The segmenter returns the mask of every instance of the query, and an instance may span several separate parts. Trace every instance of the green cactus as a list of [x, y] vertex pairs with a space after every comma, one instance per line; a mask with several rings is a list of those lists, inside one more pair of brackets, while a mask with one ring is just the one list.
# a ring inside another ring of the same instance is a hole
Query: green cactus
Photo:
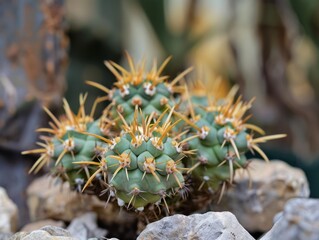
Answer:
[[168, 77], [166, 76], [161, 76], [164, 69], [170, 60], [168, 57], [157, 70], [157, 64], [155, 61], [150, 72], [146, 72], [144, 68], [145, 62], [142, 62], [136, 66], [131, 58], [127, 53], [127, 59], [131, 70], [127, 70], [112, 61], [105, 61], [105, 64], [114, 75], [117, 81], [111, 91], [104, 86], [94, 82], [87, 81], [87, 83], [100, 89], [107, 93], [110, 101], [112, 101], [111, 115], [114, 120], [118, 116], [118, 112], [125, 118], [126, 122], [131, 123], [134, 119], [134, 112], [136, 107], [141, 109], [144, 117], [154, 113], [154, 117], [161, 115], [163, 111], [168, 107], [166, 106], [173, 107], [177, 100], [174, 94], [182, 92], [185, 89], [181, 86], [178, 86], [178, 82], [193, 69], [191, 68], [187, 69], [170, 82], [167, 81]]
[[[210, 191], [215, 192], [221, 188], [225, 189], [226, 183], [232, 183], [235, 170], [239, 168], [246, 168], [248, 163], [245, 154], [248, 151], [255, 151], [261, 155], [268, 162], [267, 157], [259, 147], [258, 144], [269, 140], [281, 138], [287, 136], [284, 134], [280, 134], [269, 136], [264, 136], [254, 139], [253, 136], [253, 131], [263, 135], [265, 134], [263, 130], [256, 126], [245, 122], [249, 119], [245, 117], [246, 111], [251, 108], [253, 100], [245, 102], [239, 98], [235, 101], [236, 86], [230, 92], [228, 96], [224, 99], [217, 99], [210, 101], [206, 96], [196, 96], [197, 101], [193, 100], [192, 95], [188, 96], [191, 100], [188, 105], [189, 109], [190, 119], [177, 112], [175, 114], [182, 118], [192, 126], [192, 131], [197, 133], [200, 137], [190, 140], [188, 148], [197, 150], [187, 164], [190, 168], [188, 172], [192, 172], [192, 175], [201, 182], [199, 189], [206, 185]], [[197, 103], [197, 107], [193, 107], [193, 102]]]
[[[268, 140], [282, 138], [286, 134], [281, 134], [254, 138], [254, 131], [264, 136], [264, 131], [257, 126], [247, 123], [246, 113], [251, 107], [253, 101], [245, 102], [235, 97], [237, 89], [233, 88], [225, 98], [209, 97], [217, 91], [218, 84], [213, 84], [213, 91], [204, 83], [197, 82], [189, 92], [187, 86], [176, 85], [192, 68], [186, 70], [169, 83], [166, 76], [160, 76], [169, 59], [165, 60], [158, 70], [155, 62], [150, 72], [145, 72], [143, 62], [136, 68], [131, 57], [127, 55], [130, 68], [130, 72], [112, 61], [105, 63], [117, 79], [112, 90], [93, 82], [87, 83], [106, 92], [107, 96], [97, 98], [88, 116], [84, 110], [85, 96], [80, 96], [80, 107], [77, 115], [71, 111], [68, 103], [64, 100], [65, 117], [58, 120], [48, 109], [44, 108], [53, 121], [50, 128], [38, 129], [52, 135], [43, 137], [44, 143], [38, 143], [42, 148], [23, 152], [23, 154], [41, 153], [41, 155], [30, 171], [39, 171], [44, 165], [48, 164], [53, 175], [69, 182], [73, 189], [85, 191], [89, 186], [98, 189], [94, 180], [98, 179], [106, 188], [104, 192], [110, 191], [109, 198], [114, 197], [119, 206], [141, 210], [150, 205], [164, 204], [167, 210], [171, 207], [175, 209], [182, 205], [182, 201], [173, 197], [176, 193], [186, 193], [186, 177], [192, 185], [189, 189], [199, 195], [204, 187], [214, 193], [221, 191], [221, 197], [227, 186], [232, 183], [236, 168], [247, 168], [248, 162], [245, 156], [247, 151], [256, 151], [268, 162], [268, 158], [257, 145]], [[106, 100], [112, 100], [99, 119], [94, 121], [93, 116], [97, 103]], [[168, 203], [166, 197], [171, 199]]]
[[112, 128], [111, 124], [106, 115], [95, 121], [92, 119], [93, 113], [92, 111], [90, 115], [85, 114], [84, 106], [86, 95], [80, 95], [80, 105], [78, 113], [74, 115], [65, 99], [64, 102], [65, 115], [58, 120], [47, 108], [43, 108], [53, 120], [50, 124], [52, 128], [41, 128], [37, 130], [40, 132], [45, 132], [50, 134], [52, 136], [42, 136], [43, 142], [38, 144], [41, 148], [23, 152], [22, 154], [26, 154], [41, 153], [41, 156], [33, 166], [29, 172], [34, 172], [36, 173], [44, 166], [49, 164], [52, 175], [60, 177], [64, 181], [68, 181], [72, 188], [81, 189], [85, 182], [86, 178], [96, 171], [95, 167], [88, 168], [85, 164], [76, 164], [74, 163], [91, 162], [99, 162], [99, 160], [104, 153], [106, 145], [103, 141], [92, 136], [82, 133], [84, 132], [88, 132], [102, 136], [109, 134]]
[[[162, 200], [166, 206], [165, 198], [173, 195], [180, 189], [184, 188], [184, 178], [182, 172], [184, 169], [181, 160], [188, 154], [182, 149], [186, 142], [196, 137], [195, 135], [178, 143], [177, 136], [171, 131], [179, 121], [171, 122], [171, 118], [174, 108], [168, 113], [168, 117], [164, 120], [167, 110], [166, 110], [154, 121], [154, 113], [144, 118], [142, 112], [138, 113], [137, 108], [134, 112], [133, 122], [129, 125], [121, 114], [119, 115], [123, 122], [121, 135], [111, 140], [106, 140], [109, 145], [108, 150], [105, 154], [104, 160], [107, 167], [109, 181], [107, 182], [115, 195], [120, 206], [127, 204], [127, 208], [131, 206], [141, 211], [147, 205], [153, 203], [159, 204]], [[141, 118], [141, 123], [138, 119]]]

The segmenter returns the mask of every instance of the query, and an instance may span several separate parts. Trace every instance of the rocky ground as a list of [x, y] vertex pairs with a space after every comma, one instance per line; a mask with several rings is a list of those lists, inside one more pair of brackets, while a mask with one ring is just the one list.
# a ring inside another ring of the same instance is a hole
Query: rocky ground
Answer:
[[7, 194], [5, 188], [0, 188], [0, 239], [20, 240], [40, 240], [102, 239], [114, 237], [122, 239], [152, 239], [216, 239], [220, 240], [233, 239], [244, 240], [255, 239], [251, 233], [262, 232], [261, 240], [282, 239], [318, 239], [319, 233], [319, 199], [309, 199], [309, 190], [307, 181], [303, 172], [280, 161], [273, 161], [268, 164], [259, 160], [254, 160], [251, 164], [250, 177], [239, 171], [235, 175], [236, 185], [225, 194], [221, 203], [211, 205], [211, 211], [201, 214], [195, 214], [188, 216], [177, 214], [149, 224], [137, 237], [136, 232], [136, 219], [135, 214], [116, 209], [110, 204], [105, 207], [104, 203], [94, 196], [84, 196], [69, 192], [67, 185], [55, 185], [54, 180], [45, 176], [37, 179], [27, 188], [26, 196], [31, 222], [18, 229], [18, 216], [19, 210]]

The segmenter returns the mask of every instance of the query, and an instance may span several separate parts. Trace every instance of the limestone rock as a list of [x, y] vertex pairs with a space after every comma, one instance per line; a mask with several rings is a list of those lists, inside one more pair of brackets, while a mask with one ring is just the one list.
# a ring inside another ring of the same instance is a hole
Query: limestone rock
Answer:
[[30, 232], [36, 230], [40, 228], [48, 225], [57, 227], [64, 228], [65, 226], [64, 222], [62, 221], [57, 221], [49, 219], [44, 219], [46, 220], [42, 220], [35, 222], [30, 223], [24, 226], [21, 230], [21, 232]]
[[18, 215], [18, 211], [17, 207], [13, 202], [8, 196], [5, 189], [1, 187], [0, 188], [0, 233], [4, 233], [15, 232], [17, 229]]
[[14, 234], [11, 233], [0, 233], [0, 240], [7, 240]]
[[217, 211], [230, 211], [235, 215], [244, 228], [251, 232], [256, 231], [260, 231], [264, 232], [269, 230], [272, 226], [273, 222], [273, 217], [279, 212], [283, 210], [285, 204], [290, 198], [299, 197], [309, 197], [309, 189], [306, 177], [302, 170], [294, 168], [283, 162], [278, 160], [267, 163], [261, 160], [254, 160], [249, 164], [250, 179], [249, 175], [241, 170], [236, 172], [235, 178], [235, 186], [227, 191], [224, 195], [220, 204], [214, 203], [212, 205], [212, 210]]
[[38, 230], [33, 231], [29, 233], [25, 232], [18, 232], [8, 239], [10, 240], [76, 240], [78, 239], [72, 237], [70, 233], [66, 230], [58, 227], [52, 226], [45, 226]]
[[105, 208], [105, 203], [101, 201], [95, 196], [91, 195], [81, 194], [71, 191], [67, 183], [61, 184], [56, 184], [56, 180], [47, 176], [43, 176], [33, 181], [27, 190], [27, 200], [30, 213], [30, 217], [32, 221], [35, 221], [43, 219], [53, 219], [65, 221], [71, 221], [75, 218], [80, 216], [87, 212], [93, 211], [97, 213], [99, 220], [105, 224], [117, 223], [118, 224], [129, 224], [135, 220], [135, 215], [127, 213], [116, 208], [112, 204], [108, 204]]
[[68, 231], [72, 234], [72, 236], [78, 239], [79, 240], [86, 240], [90, 238], [96, 237], [100, 238], [104, 237], [107, 233], [107, 231], [98, 227], [97, 224], [97, 217], [96, 213], [92, 212], [83, 215], [74, 219], [68, 227]]
[[210, 212], [203, 214], [195, 214], [188, 216], [178, 214], [168, 217], [166, 217], [156, 222], [149, 224], [143, 232], [139, 235], [138, 240], [172, 240], [176, 239], [183, 240], [190, 239], [205, 240], [209, 239], [212, 240], [216, 239], [221, 240], [227, 240], [231, 239], [238, 240], [247, 240], [254, 239], [238, 222], [235, 216], [229, 212]]
[[297, 198], [289, 200], [285, 206], [284, 211], [276, 215], [275, 219], [275, 223], [271, 230], [263, 237], [262, 236], [261, 240], [283, 239], [288, 239], [301, 240], [305, 239], [310, 240], [317, 240], [319, 237], [319, 199], [299, 199]]

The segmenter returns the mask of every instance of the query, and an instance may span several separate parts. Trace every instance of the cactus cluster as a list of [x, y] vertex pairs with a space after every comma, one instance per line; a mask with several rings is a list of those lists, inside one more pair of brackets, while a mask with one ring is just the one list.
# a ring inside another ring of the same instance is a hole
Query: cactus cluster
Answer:
[[[176, 193], [185, 191], [187, 180], [192, 179], [191, 183], [196, 184], [198, 189], [206, 188], [213, 194], [220, 190], [224, 191], [227, 183], [232, 183], [235, 170], [239, 168], [247, 168], [247, 161], [245, 154], [249, 151], [257, 151], [265, 160], [269, 160], [258, 145], [268, 140], [284, 137], [284, 134], [254, 138], [255, 133], [264, 135], [263, 129], [248, 123], [245, 115], [254, 101], [245, 102], [240, 98], [235, 98], [235, 91], [230, 91], [229, 95], [222, 99], [213, 99], [204, 89], [202, 94], [192, 92], [191, 86], [182, 85], [180, 80], [192, 70], [189, 68], [172, 80], [161, 75], [170, 58], [168, 58], [158, 69], [155, 61], [150, 71], [146, 71], [143, 61], [137, 66], [128, 54], [129, 70], [111, 61], [105, 63], [116, 78], [113, 89], [108, 89], [102, 85], [91, 81], [87, 83], [104, 91], [107, 95], [97, 99], [92, 108], [90, 114], [86, 114], [84, 106], [86, 95], [80, 95], [80, 106], [77, 113], [72, 112], [66, 100], [64, 100], [65, 115], [58, 119], [46, 108], [44, 108], [52, 120], [50, 124], [51, 128], [40, 128], [38, 131], [47, 133], [38, 144], [41, 148], [22, 152], [26, 154], [42, 154], [30, 171], [38, 172], [46, 164], [54, 176], [69, 182], [72, 188], [80, 192], [95, 184], [97, 179], [103, 183], [111, 198], [116, 199], [119, 206], [124, 206], [142, 211], [146, 207], [153, 204], [165, 206], [168, 211], [170, 202], [179, 201], [173, 197]], [[96, 104], [107, 99], [111, 102], [98, 119], [93, 120]], [[168, 203], [165, 198], [172, 199]]]

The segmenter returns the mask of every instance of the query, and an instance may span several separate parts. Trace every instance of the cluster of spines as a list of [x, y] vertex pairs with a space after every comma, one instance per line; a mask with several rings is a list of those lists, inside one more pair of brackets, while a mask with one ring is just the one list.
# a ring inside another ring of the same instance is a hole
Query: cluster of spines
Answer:
[[112, 117], [114, 118], [118, 116], [118, 111], [125, 119], [129, 123], [133, 121], [135, 108], [137, 107], [142, 110], [144, 117], [154, 112], [155, 113], [155, 117], [160, 115], [168, 106], [172, 107], [176, 105], [174, 94], [179, 94], [184, 91], [184, 87], [178, 84], [179, 81], [193, 69], [191, 68], [187, 69], [170, 82], [167, 76], [161, 76], [162, 72], [171, 58], [167, 58], [158, 69], [156, 61], [154, 61], [152, 68], [149, 72], [145, 72], [145, 61], [142, 61], [139, 65], [134, 64], [132, 59], [127, 53], [127, 59], [131, 70], [127, 70], [121, 66], [111, 61], [106, 61], [105, 64], [114, 75], [117, 81], [114, 83], [114, 87], [112, 89], [108, 89], [102, 85], [91, 81], [87, 81], [88, 84], [98, 88], [106, 93], [112, 105], [111, 110]]

